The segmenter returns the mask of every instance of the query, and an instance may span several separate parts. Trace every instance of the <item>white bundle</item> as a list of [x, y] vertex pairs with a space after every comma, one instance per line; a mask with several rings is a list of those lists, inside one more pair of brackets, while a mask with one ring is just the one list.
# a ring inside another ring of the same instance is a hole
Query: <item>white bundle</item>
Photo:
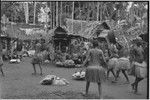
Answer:
[[12, 59], [11, 58], [10, 63], [20, 63], [21, 62], [20, 59]]
[[28, 51], [27, 51], [29, 55], [29, 56], [33, 56], [35, 54], [35, 50], [30, 50]]
[[81, 79], [85, 78], [85, 72], [83, 71], [79, 72], [76, 72], [71, 76], [75, 79]]
[[45, 78], [40, 81], [40, 84], [45, 85], [51, 85], [53, 82], [54, 79], [55, 81], [56, 77], [55, 75], [47, 75]]
[[48, 60], [43, 61], [46, 63], [47, 63], [51, 62]]
[[67, 66], [68, 65], [74, 65], [74, 61], [72, 60], [67, 60], [63, 63]]
[[58, 76], [52, 75], [47, 75], [40, 83], [40, 84], [45, 85], [66, 85], [70, 83], [66, 80], [67, 79], [56, 77]]
[[66, 85], [70, 83], [65, 79], [63, 77], [62, 79], [58, 78], [54, 80], [53, 83], [55, 85]]

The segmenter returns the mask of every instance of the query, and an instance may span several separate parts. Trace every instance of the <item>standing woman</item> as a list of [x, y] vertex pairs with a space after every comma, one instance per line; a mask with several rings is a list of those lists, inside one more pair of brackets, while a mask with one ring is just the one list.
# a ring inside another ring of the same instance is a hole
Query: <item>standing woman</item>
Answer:
[[88, 61], [88, 66], [87, 66], [85, 78], [86, 80], [86, 90], [84, 94], [85, 95], [89, 94], [88, 93], [88, 91], [90, 84], [90, 82], [96, 82], [98, 84], [99, 98], [102, 98], [102, 90], [101, 83], [105, 81], [106, 80], [106, 76], [105, 69], [103, 68], [106, 64], [106, 63], [102, 50], [98, 49], [98, 43], [97, 41], [93, 41], [93, 48], [88, 51], [88, 54], [83, 64], [84, 67], [85, 65]]
[[42, 69], [41, 64], [42, 60], [41, 51], [41, 46], [42, 46], [40, 42], [39, 41], [36, 45], [35, 49], [35, 53], [31, 61], [31, 63], [33, 66], [34, 73], [31, 74], [36, 75], [36, 69], [35, 65], [38, 64], [40, 69], [41, 74], [40, 72], [41, 76], [42, 74]]

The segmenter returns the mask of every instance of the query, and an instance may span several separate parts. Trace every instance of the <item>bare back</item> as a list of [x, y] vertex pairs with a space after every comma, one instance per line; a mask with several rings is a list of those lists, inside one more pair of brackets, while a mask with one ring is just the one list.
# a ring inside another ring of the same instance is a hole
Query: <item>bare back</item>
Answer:
[[89, 66], [101, 66], [102, 65], [102, 61], [106, 60], [104, 58], [104, 56], [102, 50], [96, 49], [93, 49], [89, 50], [89, 57], [90, 61], [89, 62]]

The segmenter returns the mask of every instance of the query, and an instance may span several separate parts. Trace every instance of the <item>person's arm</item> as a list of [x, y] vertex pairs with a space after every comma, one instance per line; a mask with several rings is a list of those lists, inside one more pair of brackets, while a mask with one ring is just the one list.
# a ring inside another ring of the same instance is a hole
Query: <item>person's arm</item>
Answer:
[[104, 56], [103, 51], [101, 51], [101, 55], [104, 67], [108, 67], [106, 65], [106, 60]]
[[102, 52], [102, 58], [104, 62], [105, 64], [106, 62], [106, 60], [104, 56], [103, 51]]
[[118, 49], [117, 49], [116, 45], [114, 45], [114, 49], [116, 53], [118, 53]]
[[83, 63], [82, 66], [82, 67], [85, 66], [85, 65], [88, 61], [90, 57], [90, 51], [88, 51], [86, 58]]

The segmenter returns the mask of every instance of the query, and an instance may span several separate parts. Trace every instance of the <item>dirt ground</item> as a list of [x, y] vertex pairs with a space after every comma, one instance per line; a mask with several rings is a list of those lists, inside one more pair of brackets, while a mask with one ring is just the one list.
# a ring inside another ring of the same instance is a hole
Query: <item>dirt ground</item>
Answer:
[[[89, 90], [89, 95], [86, 97], [82, 96], [81, 92], [84, 92], [85, 88], [85, 81], [81, 81], [73, 80], [72, 78], [72, 74], [77, 70], [81, 70], [78, 68], [59, 68], [55, 66], [52, 64], [46, 64], [42, 66], [43, 68], [44, 75], [43, 76], [37, 75], [36, 76], [31, 74], [33, 71], [32, 66], [30, 63], [31, 58], [26, 58], [19, 64], [11, 64], [7, 62], [4, 63], [3, 69], [5, 73], [6, 76], [4, 77], [3, 78], [0, 72], [0, 94], [2, 99], [97, 99], [98, 97], [98, 93], [97, 84], [95, 83], [91, 83]], [[104, 83], [102, 84], [103, 90], [103, 98], [106, 99], [146, 99], [147, 95], [147, 79], [145, 79], [139, 83], [139, 90], [140, 94], [139, 95], [135, 94], [133, 94], [131, 89], [130, 84], [123, 84], [125, 83], [125, 79], [123, 75], [121, 73], [121, 78], [120, 78], [118, 83], [110, 83], [113, 78], [111, 74], [110, 75], [110, 79]], [[40, 82], [44, 76], [49, 74], [52, 74], [58, 76], [58, 77], [62, 77], [66, 79], [70, 82], [68, 86], [48, 86], [40, 85]], [[134, 77], [130, 76], [130, 80], [131, 84], [134, 80]]]

